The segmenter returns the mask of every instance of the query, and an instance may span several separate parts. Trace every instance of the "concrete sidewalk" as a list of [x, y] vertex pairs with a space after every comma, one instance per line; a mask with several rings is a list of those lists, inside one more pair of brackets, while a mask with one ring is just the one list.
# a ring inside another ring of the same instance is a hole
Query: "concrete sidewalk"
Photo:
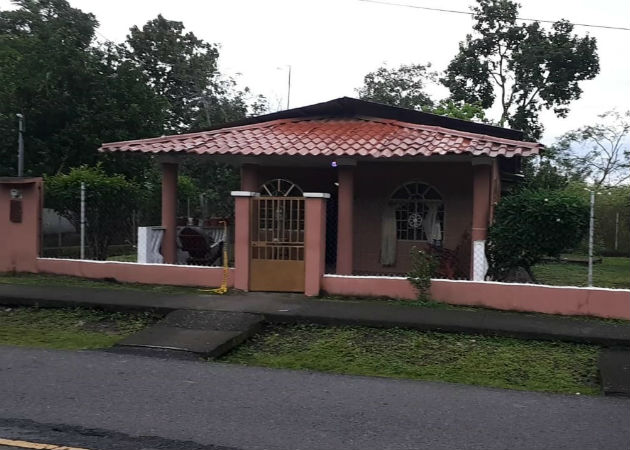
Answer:
[[0, 305], [38, 305], [44, 307], [63, 307], [90, 306], [113, 310], [141, 310], [152, 309], [167, 312], [178, 310], [226, 311], [250, 313], [262, 315], [267, 322], [278, 323], [303, 322], [340, 325], [359, 325], [384, 328], [393, 327], [450, 332], [461, 332], [532, 339], [556, 340], [613, 346], [630, 347], [630, 325], [595, 320], [495, 311], [483, 309], [470, 310], [426, 308], [368, 301], [337, 301], [308, 298], [298, 294], [254, 293], [221, 296], [199, 294], [173, 295], [128, 289], [108, 289], [73, 287], [13, 285], [0, 285]]

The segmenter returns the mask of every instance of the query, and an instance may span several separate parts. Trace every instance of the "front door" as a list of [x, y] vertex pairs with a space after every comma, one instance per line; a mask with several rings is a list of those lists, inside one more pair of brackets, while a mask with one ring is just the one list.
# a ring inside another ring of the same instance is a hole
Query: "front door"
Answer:
[[250, 291], [304, 292], [305, 267], [304, 262], [304, 222], [305, 205], [303, 197], [260, 197], [252, 199], [252, 221], [250, 279]]

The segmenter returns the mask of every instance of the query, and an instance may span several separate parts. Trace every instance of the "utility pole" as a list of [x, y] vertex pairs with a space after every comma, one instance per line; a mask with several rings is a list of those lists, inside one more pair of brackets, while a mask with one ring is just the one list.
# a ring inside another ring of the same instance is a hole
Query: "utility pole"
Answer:
[[23, 139], [24, 125], [24, 117], [21, 113], [16, 114], [19, 120], [18, 135], [18, 177], [23, 177], [24, 167], [24, 143]]
[[288, 84], [287, 103], [287, 109], [289, 109], [290, 105], [291, 84], [291, 78], [292, 66], [290, 65], [288, 65]]

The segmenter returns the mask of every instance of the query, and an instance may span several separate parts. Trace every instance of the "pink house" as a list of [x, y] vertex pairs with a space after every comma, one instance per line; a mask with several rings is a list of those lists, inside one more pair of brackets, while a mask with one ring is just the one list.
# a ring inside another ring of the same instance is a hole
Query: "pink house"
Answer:
[[522, 132], [343, 97], [327, 102], [256, 117], [197, 133], [104, 144], [99, 151], [144, 153], [159, 156], [163, 172], [162, 225], [166, 229], [161, 250], [167, 264], [175, 261], [175, 219], [178, 164], [185, 158], [210, 158], [241, 167], [241, 189], [232, 193], [235, 198], [235, 287], [245, 290], [319, 292], [323, 273], [353, 275], [401, 275], [409, 271], [411, 247], [426, 247], [451, 258], [450, 274], [475, 280], [483, 280], [487, 267], [484, 250], [487, 231], [492, 219], [493, 209], [501, 194], [518, 176], [522, 157], [538, 154], [542, 144], [523, 141]]
[[[496, 201], [518, 176], [521, 157], [539, 153], [541, 144], [523, 142], [520, 132], [346, 98], [262, 116], [199, 133], [106, 144], [100, 150], [156, 154], [163, 170], [162, 227], [139, 247], [139, 262], [97, 261], [41, 257], [42, 198], [45, 187], [42, 178], [0, 178], [0, 272], [35, 272], [131, 282], [215, 287], [219, 285], [249, 291], [290, 291], [316, 297], [321, 292], [350, 296], [382, 296], [413, 300], [417, 294], [405, 276], [410, 264], [409, 251], [412, 246], [427, 248], [442, 256], [442, 274], [431, 282], [431, 295], [436, 301], [506, 310], [630, 319], [630, 290], [539, 285], [483, 281], [486, 270], [485, 241]], [[235, 192], [234, 267], [225, 270], [220, 267], [177, 265], [176, 213], [178, 164], [186, 158], [214, 158], [241, 168], [241, 189]], [[141, 257], [142, 247], [161, 262]], [[443, 279], [453, 276], [469, 280]]]

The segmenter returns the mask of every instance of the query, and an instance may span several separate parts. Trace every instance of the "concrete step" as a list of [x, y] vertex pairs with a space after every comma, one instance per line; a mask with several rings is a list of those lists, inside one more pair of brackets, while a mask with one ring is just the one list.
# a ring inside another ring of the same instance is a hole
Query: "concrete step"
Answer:
[[160, 322], [133, 335], [128, 337], [117, 344], [117, 348], [129, 350], [138, 348], [168, 350], [186, 352], [206, 357], [217, 357], [239, 345], [261, 329], [263, 316], [255, 314], [232, 312], [177, 310], [169, 314]]
[[602, 388], [604, 395], [608, 395], [630, 397], [630, 349], [626, 348], [606, 348], [601, 350], [599, 361], [599, 366]]

